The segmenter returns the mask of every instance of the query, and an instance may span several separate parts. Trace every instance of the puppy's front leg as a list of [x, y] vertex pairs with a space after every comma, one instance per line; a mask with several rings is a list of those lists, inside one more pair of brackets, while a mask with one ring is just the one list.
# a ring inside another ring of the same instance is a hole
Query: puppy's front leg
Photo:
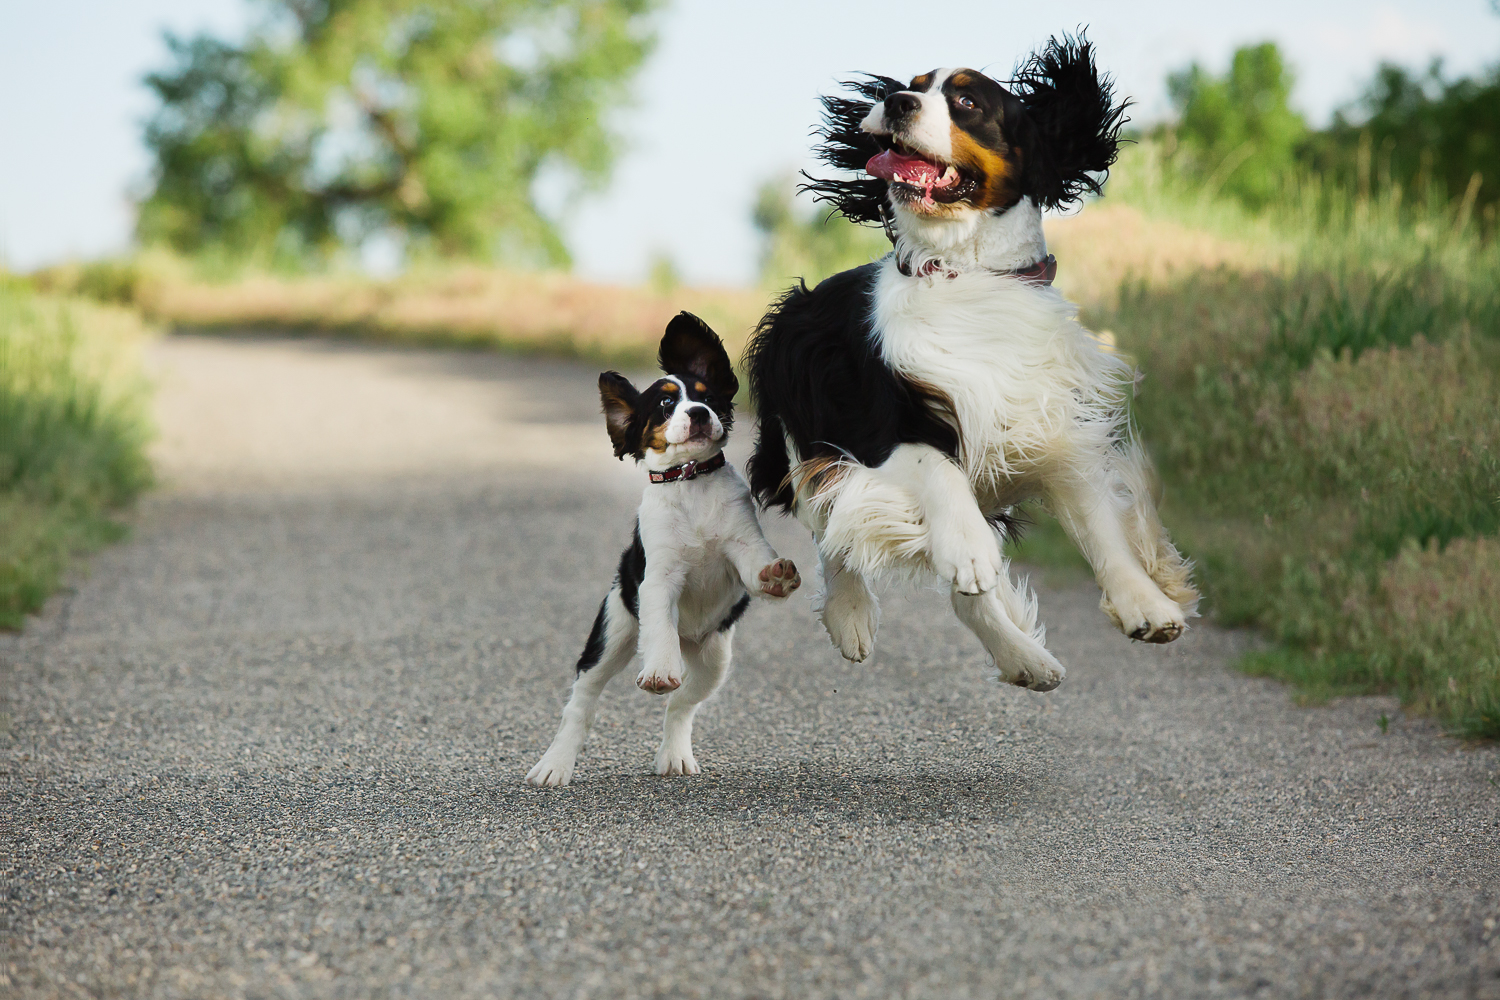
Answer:
[[655, 568], [648, 553], [647, 571], [639, 592], [640, 653], [644, 663], [636, 683], [642, 689], [655, 694], [667, 694], [681, 686], [684, 672], [678, 629], [678, 604], [686, 575], [685, 569], [678, 566]]

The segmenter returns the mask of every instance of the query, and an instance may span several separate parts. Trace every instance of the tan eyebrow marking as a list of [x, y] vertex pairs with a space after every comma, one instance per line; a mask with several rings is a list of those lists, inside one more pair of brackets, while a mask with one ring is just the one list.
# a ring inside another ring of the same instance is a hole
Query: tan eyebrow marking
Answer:
[[968, 86], [973, 83], [973, 78], [967, 74], [962, 73], [951, 76], [950, 81], [955, 87], [963, 87]]
[[910, 87], [911, 90], [923, 90], [931, 83], [931, 73], [918, 76], [912, 79]]
[[694, 385], [695, 391], [700, 392], [706, 392], [707, 388], [705, 384], [701, 382], [696, 382]]

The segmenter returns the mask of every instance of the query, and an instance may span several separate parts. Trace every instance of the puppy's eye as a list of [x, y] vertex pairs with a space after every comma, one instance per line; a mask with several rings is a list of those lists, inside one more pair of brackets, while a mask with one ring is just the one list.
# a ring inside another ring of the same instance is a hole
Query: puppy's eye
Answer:
[[663, 398], [660, 403], [660, 409], [663, 414], [671, 412], [673, 405], [673, 401], [669, 398]]
[[972, 98], [967, 95], [960, 95], [957, 100], [957, 103], [967, 109], [974, 109], [976, 105]]

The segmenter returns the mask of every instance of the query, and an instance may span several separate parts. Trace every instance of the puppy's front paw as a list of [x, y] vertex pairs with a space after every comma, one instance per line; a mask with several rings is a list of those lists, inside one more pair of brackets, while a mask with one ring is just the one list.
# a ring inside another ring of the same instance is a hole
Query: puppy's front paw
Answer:
[[1105, 594], [1100, 605], [1125, 635], [1138, 641], [1159, 644], [1172, 642], [1186, 630], [1186, 616], [1179, 605], [1167, 598], [1153, 587], [1149, 594], [1141, 587], [1139, 593], [1126, 591]]
[[792, 560], [788, 559], [778, 559], [760, 570], [759, 575], [761, 594], [773, 598], [784, 598], [799, 588], [801, 583], [800, 576]]
[[872, 653], [879, 620], [879, 608], [869, 596], [835, 591], [824, 598], [821, 619], [832, 643], [844, 658], [855, 663], [863, 662]]
[[682, 670], [680, 665], [666, 669], [644, 667], [638, 676], [636, 682], [638, 687], [645, 691], [660, 695], [667, 694], [681, 686], [682, 678]]
[[976, 514], [974, 518], [933, 525], [931, 531], [931, 555], [934, 568], [943, 581], [953, 584], [961, 593], [971, 595], [986, 593], [995, 588], [1004, 569], [999, 546], [994, 533], [986, 522]]

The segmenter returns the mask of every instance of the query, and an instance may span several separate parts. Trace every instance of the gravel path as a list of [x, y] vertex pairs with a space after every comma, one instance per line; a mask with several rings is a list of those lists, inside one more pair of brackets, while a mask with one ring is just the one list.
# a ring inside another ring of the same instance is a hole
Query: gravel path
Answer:
[[[1458, 745], [1382, 698], [1298, 709], [1284, 689], [1228, 669], [1249, 638], [1202, 625], [1171, 647], [1133, 645], [1109, 629], [1088, 584], [1042, 589], [1051, 645], [1071, 671], [1057, 693], [1035, 696], [989, 682], [978, 647], [934, 593], [888, 594], [877, 655], [853, 667], [833, 653], [804, 599], [752, 610], [741, 630], [734, 676], [699, 718], [700, 778], [663, 780], [649, 774], [661, 702], [622, 682], [611, 691], [572, 788], [532, 791], [521, 777], [551, 737], [577, 652], [627, 532], [642, 474], [609, 459], [588, 369], [561, 363], [299, 341], [171, 338], [156, 348], [165, 486], [142, 505], [133, 539], [96, 557], [90, 575], [18, 636], [0, 637], [1, 997], [926, 997], [1340, 996], [1500, 998], [1500, 752]], [[809, 571], [814, 563], [796, 525], [772, 523], [772, 541]]]

